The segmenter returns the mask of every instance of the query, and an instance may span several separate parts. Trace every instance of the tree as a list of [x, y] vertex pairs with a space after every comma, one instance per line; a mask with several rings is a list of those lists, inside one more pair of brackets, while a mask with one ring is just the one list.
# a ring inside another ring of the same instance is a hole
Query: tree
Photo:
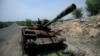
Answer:
[[26, 19], [26, 24], [27, 26], [32, 25], [32, 20], [30, 19]]
[[77, 9], [72, 13], [75, 18], [81, 18], [83, 16], [82, 9], [83, 8], [79, 8]]
[[100, 11], [100, 0], [86, 0], [86, 3], [87, 7], [86, 8], [89, 13], [90, 16], [95, 15], [97, 15]]

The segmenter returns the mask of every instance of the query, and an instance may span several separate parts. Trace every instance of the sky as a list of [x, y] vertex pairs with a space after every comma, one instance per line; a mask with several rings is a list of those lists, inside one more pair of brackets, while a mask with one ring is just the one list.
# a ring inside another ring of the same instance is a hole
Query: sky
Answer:
[[[81, 8], [79, 7], [85, 8], [85, 0], [0, 0], [0, 21], [21, 21], [26, 19], [27, 18], [34, 20], [37, 20], [37, 18], [43, 19], [46, 18], [50, 20], [52, 20], [54, 18], [62, 11], [70, 5], [74, 3], [75, 5], [76, 3], [77, 8]], [[65, 19], [72, 17], [70, 13], [69, 15], [67, 15], [63, 18], [67, 18]]]

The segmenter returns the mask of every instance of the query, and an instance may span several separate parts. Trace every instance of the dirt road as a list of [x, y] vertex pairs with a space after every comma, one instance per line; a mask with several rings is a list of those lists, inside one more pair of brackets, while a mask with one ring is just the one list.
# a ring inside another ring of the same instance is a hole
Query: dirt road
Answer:
[[21, 28], [15, 23], [13, 24], [8, 27], [1, 29], [0, 30], [0, 56], [22, 56], [21, 47]]

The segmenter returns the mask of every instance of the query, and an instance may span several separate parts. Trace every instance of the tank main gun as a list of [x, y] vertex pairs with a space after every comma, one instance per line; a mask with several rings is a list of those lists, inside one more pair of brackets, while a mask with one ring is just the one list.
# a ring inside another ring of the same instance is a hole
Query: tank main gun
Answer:
[[57, 20], [62, 18], [63, 17], [76, 9], [76, 5], [74, 4], [71, 5], [59, 14], [58, 15], [58, 16], [53, 19], [53, 20], [44, 25], [44, 28], [48, 26]]

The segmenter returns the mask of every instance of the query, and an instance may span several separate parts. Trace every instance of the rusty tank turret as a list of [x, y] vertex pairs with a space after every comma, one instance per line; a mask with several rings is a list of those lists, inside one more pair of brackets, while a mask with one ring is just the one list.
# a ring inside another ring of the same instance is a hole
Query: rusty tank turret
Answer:
[[48, 22], [48, 20], [45, 20], [45, 22], [43, 24], [39, 18], [38, 17], [38, 22], [34, 25], [28, 26], [24, 28], [22, 28], [22, 42], [23, 40], [22, 44], [23, 48], [23, 53], [25, 53], [29, 52], [28, 48], [30, 48], [31, 44], [33, 48], [34, 46], [37, 47], [42, 45], [46, 45], [53, 44], [62, 43], [63, 42], [65, 38], [60, 37], [60, 40], [57, 33], [57, 32], [51, 30], [50, 25], [57, 20], [62, 18], [63, 17], [76, 9], [76, 5], [74, 4], [73, 4], [67, 8], [59, 14], [57, 14], [59, 15], [52, 20], [53, 21]]

